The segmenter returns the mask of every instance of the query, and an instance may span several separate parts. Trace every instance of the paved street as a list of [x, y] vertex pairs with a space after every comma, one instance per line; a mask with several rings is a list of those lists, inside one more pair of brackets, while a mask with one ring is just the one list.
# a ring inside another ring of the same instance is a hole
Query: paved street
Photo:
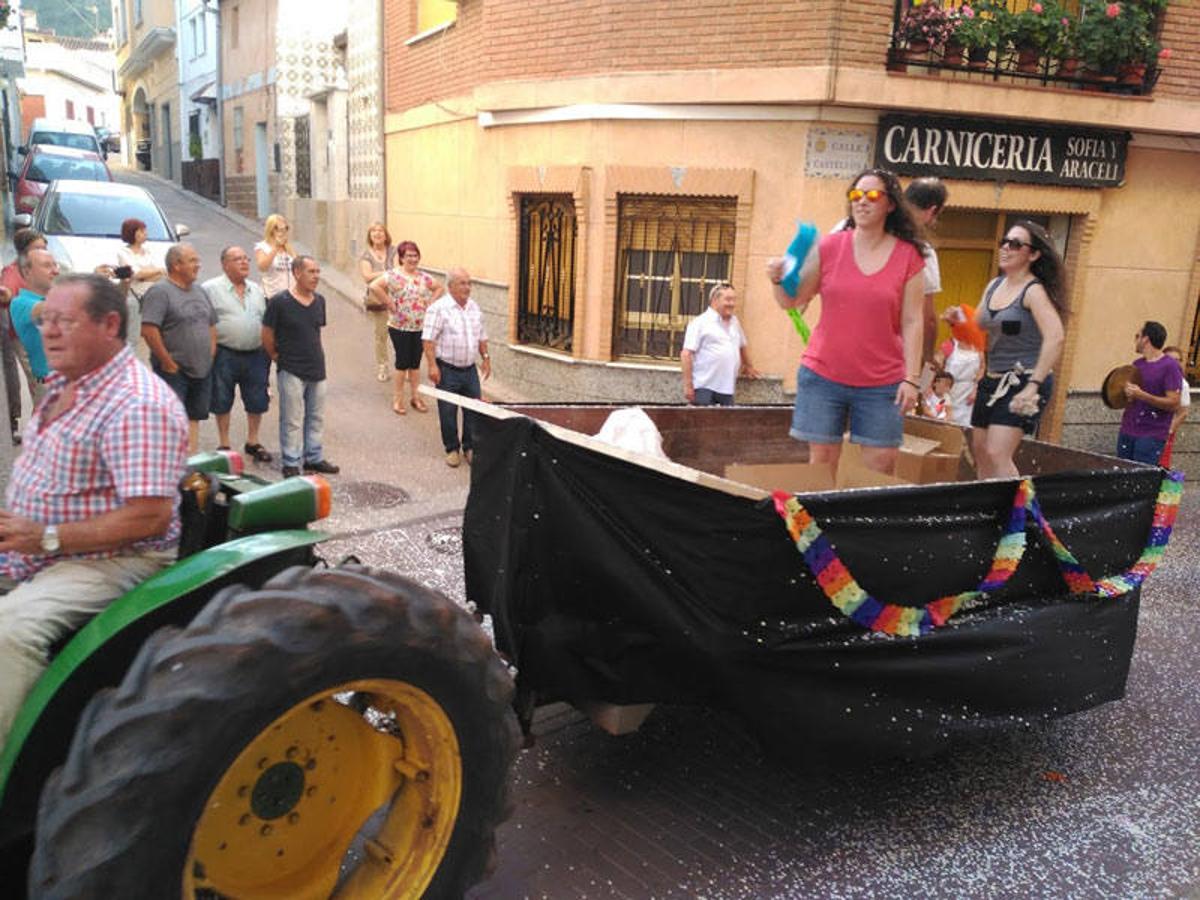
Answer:
[[[811, 771], [766, 756], [731, 715], [684, 709], [657, 709], [637, 735], [610, 738], [570, 709], [553, 706], [539, 716], [537, 745], [518, 757], [513, 792], [515, 815], [500, 829], [498, 869], [470, 895], [476, 898], [553, 897], [805, 898], [812, 897], [1197, 897], [1200, 893], [1200, 622], [1193, 609], [1200, 591], [1200, 502], [1189, 488], [1166, 561], [1144, 591], [1139, 636], [1126, 700], [1044, 726], [1036, 726], [932, 760]], [[335, 514], [327, 527], [341, 536], [324, 547], [331, 560], [352, 552], [369, 563], [405, 571], [461, 600], [463, 593], [458, 527], [469, 475], [444, 466], [434, 414], [394, 416], [389, 409], [390, 386], [374, 381], [368, 320], [349, 299], [330, 294], [326, 348], [331, 362], [326, 455], [344, 468], [334, 484]], [[121, 175], [151, 187], [173, 221], [188, 223], [205, 265], [201, 278], [216, 274], [220, 246], [259, 239], [241, 223], [145, 175]], [[265, 444], [279, 449], [274, 413], [264, 423]], [[212, 424], [202, 434], [203, 447], [216, 445]]]

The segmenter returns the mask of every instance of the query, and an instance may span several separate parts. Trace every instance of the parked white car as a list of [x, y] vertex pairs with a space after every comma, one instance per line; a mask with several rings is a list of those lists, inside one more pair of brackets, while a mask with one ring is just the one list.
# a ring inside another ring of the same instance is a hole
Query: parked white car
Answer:
[[191, 232], [186, 225], [171, 225], [152, 196], [140, 187], [123, 183], [70, 180], [56, 180], [51, 183], [33, 215], [19, 215], [14, 218], [15, 227], [32, 227], [45, 235], [49, 249], [64, 271], [90, 272], [100, 265], [116, 265], [117, 251], [125, 245], [121, 238], [121, 225], [126, 219], [135, 218], [147, 223], [147, 249], [162, 256], [168, 247]]

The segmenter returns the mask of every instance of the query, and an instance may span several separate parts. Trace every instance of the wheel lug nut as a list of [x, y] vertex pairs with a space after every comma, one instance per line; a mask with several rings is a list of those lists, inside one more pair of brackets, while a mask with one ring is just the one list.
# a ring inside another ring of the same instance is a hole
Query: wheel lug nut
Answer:
[[293, 812], [288, 815], [288, 820], [289, 824], [296, 824], [300, 819], [299, 813]]
[[273, 828], [270, 824], [266, 824], [261, 827], [260, 832], [261, 836], [268, 836], [273, 833]]

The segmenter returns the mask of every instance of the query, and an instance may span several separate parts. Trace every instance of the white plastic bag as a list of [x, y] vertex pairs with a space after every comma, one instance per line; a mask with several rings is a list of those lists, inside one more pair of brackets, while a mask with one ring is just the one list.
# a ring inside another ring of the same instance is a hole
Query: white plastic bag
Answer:
[[611, 413], [596, 436], [600, 440], [611, 445], [664, 460], [668, 459], [663, 450], [661, 434], [649, 416], [639, 406], [617, 410]]

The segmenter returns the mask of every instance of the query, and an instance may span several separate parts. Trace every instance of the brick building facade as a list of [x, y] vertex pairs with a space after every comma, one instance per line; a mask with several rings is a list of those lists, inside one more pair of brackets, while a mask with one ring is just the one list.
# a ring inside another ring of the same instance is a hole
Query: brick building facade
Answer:
[[480, 287], [506, 379], [529, 397], [639, 401], [679, 399], [678, 340], [703, 286], [727, 277], [741, 288], [741, 312], [759, 369], [773, 376], [738, 393], [745, 398], [783, 398], [791, 388], [802, 344], [772, 302], [762, 263], [784, 247], [798, 217], [828, 228], [843, 215], [847, 176], [877, 157], [885, 115], [959, 123], [965, 128], [1059, 129], [1066, 136], [1129, 136], [1121, 182], [1083, 185], [1061, 177], [1038, 183], [1005, 174], [947, 176], [951, 202], [937, 236], [949, 282], [943, 299], [974, 302], [995, 265], [995, 241], [1012, 219], [1031, 215], [1049, 226], [1069, 264], [1073, 311], [1048, 432], [1070, 443], [1109, 450], [1115, 422], [1096, 400], [1103, 373], [1132, 357], [1132, 335], [1147, 317], [1166, 323], [1172, 341], [1197, 349], [1193, 332], [1200, 292], [1200, 10], [1192, 3], [1171, 3], [1161, 21], [1161, 41], [1172, 50], [1154, 84], [1121, 93], [1084, 91], [1085, 83], [1015, 77], [997, 63], [986, 73], [939, 65], [898, 71], [889, 49], [895, 24], [891, 2], [644, 2], [467, 0], [438, 7], [439, 0], [385, 0], [387, 210], [393, 235], [418, 239], [430, 266], [466, 265], [486, 283]]

